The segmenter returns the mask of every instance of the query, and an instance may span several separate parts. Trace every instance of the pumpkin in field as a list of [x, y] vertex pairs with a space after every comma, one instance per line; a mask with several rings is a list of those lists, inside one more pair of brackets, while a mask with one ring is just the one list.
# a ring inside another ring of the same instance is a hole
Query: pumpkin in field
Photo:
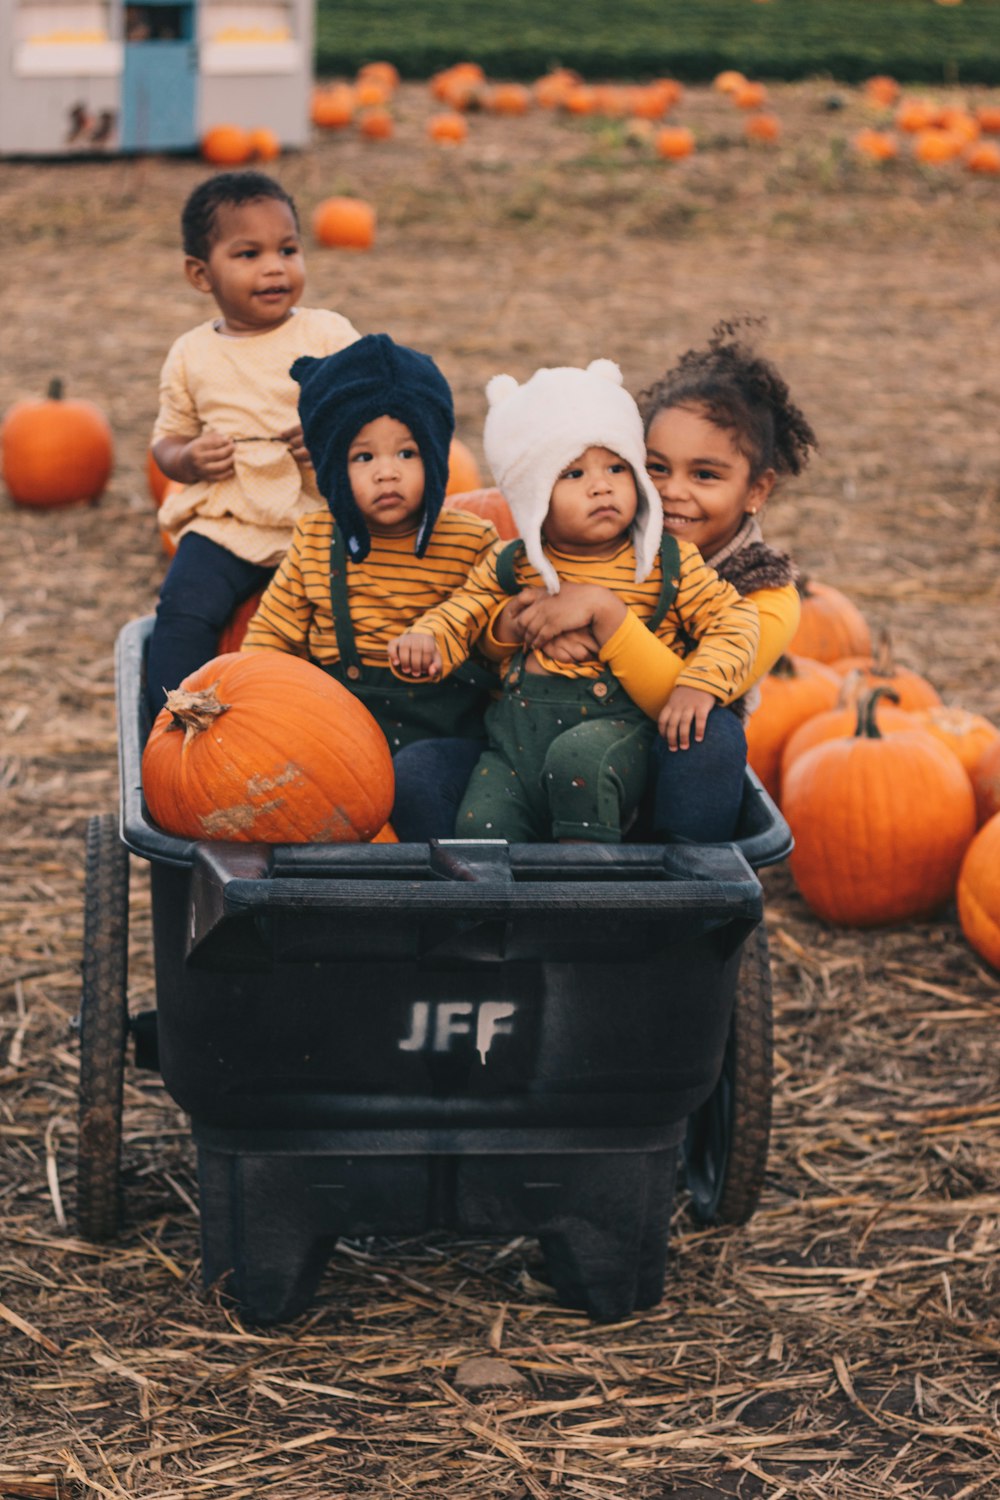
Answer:
[[531, 93], [525, 85], [515, 82], [496, 84], [487, 96], [488, 107], [493, 113], [504, 116], [518, 116], [526, 114], [530, 109], [532, 102]]
[[871, 927], [927, 916], [952, 896], [962, 859], [975, 831], [975, 805], [969, 780], [954, 754], [921, 730], [898, 731], [882, 738], [873, 720], [871, 696], [860, 703], [855, 737], [819, 743], [790, 764], [782, 789], [782, 808], [796, 842], [789, 863], [802, 897], [817, 915], [834, 924]]
[[266, 127], [257, 127], [250, 132], [251, 155], [254, 159], [263, 162], [268, 162], [277, 159], [281, 153], [281, 144], [275, 132]]
[[455, 110], [450, 110], [437, 113], [431, 116], [427, 123], [427, 133], [431, 140], [438, 144], [453, 145], [463, 142], [468, 134], [468, 125], [462, 114]]
[[156, 461], [151, 448], [147, 451], [146, 468], [146, 478], [151, 497], [158, 509], [164, 498], [170, 481], [160, 468]]
[[766, 86], [761, 83], [754, 81], [744, 80], [741, 84], [732, 90], [730, 96], [739, 108], [747, 110], [759, 110], [767, 103], [768, 93]]
[[311, 103], [311, 118], [314, 124], [326, 129], [340, 129], [350, 124], [354, 117], [356, 102], [354, 91], [349, 85], [342, 83], [314, 90]]
[[713, 86], [717, 91], [729, 95], [734, 95], [747, 81], [746, 77], [741, 72], [731, 69], [726, 69], [716, 75], [713, 81]]
[[959, 920], [964, 936], [975, 951], [996, 969], [1000, 970], [1000, 813], [992, 817], [978, 832], [967, 850], [960, 869], [956, 892]]
[[834, 587], [806, 577], [797, 584], [801, 608], [800, 623], [789, 647], [790, 653], [830, 663], [848, 656], [869, 656], [873, 647], [868, 625], [860, 611], [847, 596]]
[[498, 488], [481, 488], [466, 492], [452, 493], [446, 497], [444, 508], [468, 512], [493, 523], [501, 540], [512, 540], [518, 536], [518, 529], [506, 501]]
[[391, 113], [383, 107], [366, 108], [358, 117], [358, 127], [361, 134], [366, 140], [388, 140], [394, 133], [395, 125]]
[[692, 131], [688, 127], [674, 126], [667, 126], [658, 131], [654, 139], [654, 144], [659, 155], [666, 159], [681, 159], [692, 154], [695, 148], [695, 139]]
[[557, 68], [537, 80], [534, 85], [535, 100], [544, 108], [554, 109], [564, 107], [568, 94], [582, 82], [580, 75], [571, 69]]
[[795, 729], [812, 715], [835, 707], [842, 681], [832, 667], [806, 657], [784, 655], [760, 684], [760, 704], [747, 723], [748, 762], [774, 800], [779, 801], [781, 755], [786, 742]]
[[395, 65], [387, 61], [377, 60], [362, 65], [357, 72], [356, 80], [359, 84], [366, 81], [373, 81], [379, 83], [390, 95], [396, 91], [400, 84], [400, 75]]
[[941, 741], [956, 755], [971, 778], [974, 768], [991, 745], [1000, 744], [1000, 730], [984, 717], [961, 708], [938, 704], [912, 712], [912, 717], [916, 725]]
[[214, 165], [225, 166], [234, 166], [244, 164], [250, 160], [253, 154], [251, 133], [241, 127], [229, 124], [220, 124], [209, 129], [203, 134], [200, 144], [201, 154], [204, 160]]
[[457, 493], [464, 493], [478, 489], [482, 483], [479, 468], [473, 455], [467, 446], [458, 438], [452, 438], [450, 446], [446, 495]]
[[776, 116], [767, 112], [749, 114], [744, 127], [744, 132], [749, 140], [767, 144], [774, 144], [780, 139], [781, 131], [781, 124]]
[[974, 173], [986, 175], [1000, 175], [1000, 145], [992, 141], [983, 141], [972, 144], [963, 156], [965, 168]]
[[960, 136], [952, 131], [933, 126], [917, 133], [914, 145], [914, 154], [917, 160], [928, 165], [940, 165], [951, 161], [961, 154], [964, 143]]
[[262, 587], [234, 608], [220, 635], [217, 646], [217, 656], [239, 652], [249, 623], [255, 613], [265, 591]]
[[1000, 104], [985, 104], [978, 107], [975, 111], [975, 117], [981, 131], [985, 133], [996, 134], [1000, 133]]
[[873, 686], [883, 685], [891, 688], [897, 696], [899, 708], [911, 711], [939, 704], [941, 700], [935, 688], [918, 673], [895, 662], [888, 633], [883, 632], [874, 655], [852, 655], [838, 659], [831, 664], [843, 677], [854, 671], [862, 671], [866, 685]]
[[977, 817], [980, 824], [984, 823], [1000, 810], [1000, 743], [988, 746], [970, 771], [977, 808]]
[[313, 233], [318, 242], [326, 247], [362, 250], [370, 248], [374, 243], [376, 231], [376, 211], [372, 204], [362, 199], [336, 196], [324, 199], [315, 208], [312, 220]]
[[936, 115], [935, 106], [925, 99], [909, 99], [901, 103], [894, 119], [899, 128], [909, 133], [915, 134], [932, 126]]
[[393, 801], [394, 781], [389, 745], [373, 717], [359, 700], [315, 665], [279, 651], [227, 654], [204, 664], [169, 695], [153, 726], [142, 759], [143, 791], [152, 817], [163, 829], [182, 838], [249, 842], [334, 843], [369, 841], [387, 822]]
[[896, 103], [900, 94], [900, 86], [895, 79], [887, 75], [876, 75], [867, 79], [864, 86], [864, 93], [867, 101], [880, 107], [890, 107]]
[[860, 155], [877, 162], [892, 160], [899, 156], [899, 148], [896, 139], [889, 133], [869, 128], [863, 128], [853, 136], [852, 144], [855, 151]]
[[883, 735], [916, 727], [915, 716], [901, 709], [892, 701], [894, 696], [888, 688], [879, 687], [859, 693], [857, 684], [846, 679], [837, 706], [811, 716], [798, 726], [788, 738], [781, 753], [780, 784], [784, 784], [789, 768], [796, 759], [814, 746], [829, 740], [850, 738], [856, 733], [860, 700], [867, 695], [873, 701], [862, 705], [865, 712], [871, 712], [877, 728]]
[[354, 88], [354, 92], [358, 107], [362, 109], [385, 107], [389, 102], [392, 91], [381, 82], [374, 78], [357, 79]]
[[52, 379], [44, 399], [24, 399], [11, 406], [0, 424], [0, 473], [14, 502], [35, 508], [51, 508], [97, 499], [105, 488], [113, 466], [113, 441], [109, 422], [98, 406], [88, 400], [64, 398], [62, 380]]

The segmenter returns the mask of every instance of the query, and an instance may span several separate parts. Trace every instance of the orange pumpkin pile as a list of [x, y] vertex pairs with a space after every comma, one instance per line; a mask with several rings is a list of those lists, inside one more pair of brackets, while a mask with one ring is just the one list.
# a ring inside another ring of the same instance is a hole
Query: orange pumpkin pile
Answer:
[[188, 677], [167, 699], [153, 726], [142, 760], [143, 791], [152, 818], [169, 833], [191, 839], [278, 843], [330, 843], [370, 841], [387, 823], [395, 791], [391, 755], [383, 733], [362, 703], [318, 667], [291, 655], [269, 651], [216, 657]]

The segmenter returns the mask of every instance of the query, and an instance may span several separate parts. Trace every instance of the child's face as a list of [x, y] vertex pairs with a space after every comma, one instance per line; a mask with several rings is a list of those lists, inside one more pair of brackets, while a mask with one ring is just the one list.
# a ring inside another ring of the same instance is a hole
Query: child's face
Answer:
[[647, 471], [662, 500], [665, 529], [676, 537], [692, 542], [708, 560], [737, 534], [747, 512], [761, 510], [774, 484], [775, 474], [770, 469], [751, 483], [749, 459], [737, 449], [729, 432], [710, 421], [703, 412], [682, 406], [659, 410], [647, 433]]
[[637, 508], [636, 486], [631, 468], [619, 455], [604, 447], [590, 447], [562, 471], [553, 489], [542, 532], [552, 546], [566, 552], [584, 555], [611, 555], [634, 520]]
[[305, 277], [302, 243], [289, 205], [278, 199], [262, 198], [238, 205], [221, 204], [216, 212], [213, 238], [207, 261], [188, 256], [184, 266], [189, 280], [199, 290], [213, 296], [222, 315], [223, 330], [229, 334], [244, 335], [265, 332], [284, 323], [303, 294]]
[[424, 464], [418, 447], [408, 427], [394, 418], [383, 415], [366, 424], [356, 435], [348, 450], [347, 467], [353, 497], [372, 534], [387, 536], [404, 534], [414, 529], [414, 522], [422, 510], [424, 489]]

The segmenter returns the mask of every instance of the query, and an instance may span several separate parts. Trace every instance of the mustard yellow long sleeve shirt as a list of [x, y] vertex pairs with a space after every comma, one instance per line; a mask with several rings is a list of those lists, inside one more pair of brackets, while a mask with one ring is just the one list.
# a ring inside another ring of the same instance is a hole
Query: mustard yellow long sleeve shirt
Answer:
[[[682, 661], [671, 688], [679, 683], [706, 691], [725, 704], [743, 692], [758, 651], [759, 619], [756, 603], [742, 597], [704, 562], [694, 545], [680, 541], [680, 572], [676, 597], [653, 635], [645, 626], [653, 617], [661, 593], [662, 569], [658, 556], [649, 576], [641, 583], [635, 582], [635, 553], [631, 540], [626, 540], [612, 557], [601, 559], [570, 557], [547, 545], [545, 550], [563, 581], [607, 587], [625, 603], [637, 628], [661, 648], [678, 646], [686, 635], [698, 640], [697, 649]], [[487, 631], [506, 595], [497, 578], [497, 559], [504, 545], [500, 543], [473, 569], [465, 586], [436, 608], [416, 620], [411, 630], [432, 635], [441, 654], [444, 676], [466, 659], [473, 644]], [[546, 671], [574, 678], [594, 679], [605, 669], [605, 659], [571, 663], [556, 662], [537, 649], [534, 654]], [[514, 567], [518, 587], [544, 588], [544, 582], [521, 552]], [[656, 713], [671, 690], [666, 687], [655, 709], [640, 703], [646, 712]], [[628, 616], [616, 637], [630, 625]]]

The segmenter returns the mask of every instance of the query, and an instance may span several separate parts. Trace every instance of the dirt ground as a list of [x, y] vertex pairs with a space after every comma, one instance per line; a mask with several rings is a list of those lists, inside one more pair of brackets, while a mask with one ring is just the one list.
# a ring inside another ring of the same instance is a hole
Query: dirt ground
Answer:
[[[288, 1327], [255, 1332], [201, 1284], [193, 1157], [184, 1120], [151, 1075], [129, 1068], [125, 1104], [126, 1228], [116, 1244], [96, 1247], [73, 1237], [76, 1040], [85, 820], [116, 805], [112, 646], [121, 623], [152, 608], [164, 566], [143, 468], [164, 350], [208, 309], [182, 282], [176, 227], [181, 200], [206, 169], [192, 160], [0, 164], [0, 213], [4, 242], [0, 412], [56, 375], [109, 412], [118, 444], [114, 479], [98, 507], [32, 514], [0, 498], [4, 732], [0, 1056], [0, 1497], [240, 1496], [659, 1497], [983, 1497], [1000, 1495], [996, 1302], [1000, 1145], [997, 981], [964, 945], [953, 914], [885, 932], [832, 931], [810, 916], [783, 870], [765, 875], [776, 994], [778, 1073], [769, 1175], [761, 1209], [744, 1230], [698, 1230], [678, 1194], [666, 1298], [656, 1310], [600, 1327], [552, 1302], [534, 1245], [431, 1238], [339, 1246], [311, 1311]], [[690, 91], [678, 114], [700, 132], [697, 156], [668, 166], [619, 122], [472, 119], [469, 143], [449, 152], [425, 143], [426, 91], [404, 89], [392, 142], [329, 135], [277, 167], [307, 218], [321, 196], [351, 190], [377, 202], [379, 243], [363, 256], [309, 249], [307, 302], [342, 309], [364, 331], [386, 330], [435, 354], [455, 387], [461, 434], [477, 454], [488, 376], [610, 355], [637, 390], [722, 316], [748, 312], [767, 317], [766, 344], [823, 440], [810, 473], [772, 502], [766, 531], [810, 572], [845, 589], [946, 699], [1000, 721], [1000, 343], [1000, 194], [995, 180], [903, 161], [880, 170], [855, 161], [846, 142], [871, 117], [857, 93], [818, 82], [771, 91], [786, 133], [776, 149], [746, 147], [737, 115], [708, 89]], [[141, 1010], [153, 996], [145, 871], [133, 861], [130, 1001]], [[470, 1398], [454, 1382], [464, 1358], [493, 1350], [526, 1378], [524, 1389]]]

